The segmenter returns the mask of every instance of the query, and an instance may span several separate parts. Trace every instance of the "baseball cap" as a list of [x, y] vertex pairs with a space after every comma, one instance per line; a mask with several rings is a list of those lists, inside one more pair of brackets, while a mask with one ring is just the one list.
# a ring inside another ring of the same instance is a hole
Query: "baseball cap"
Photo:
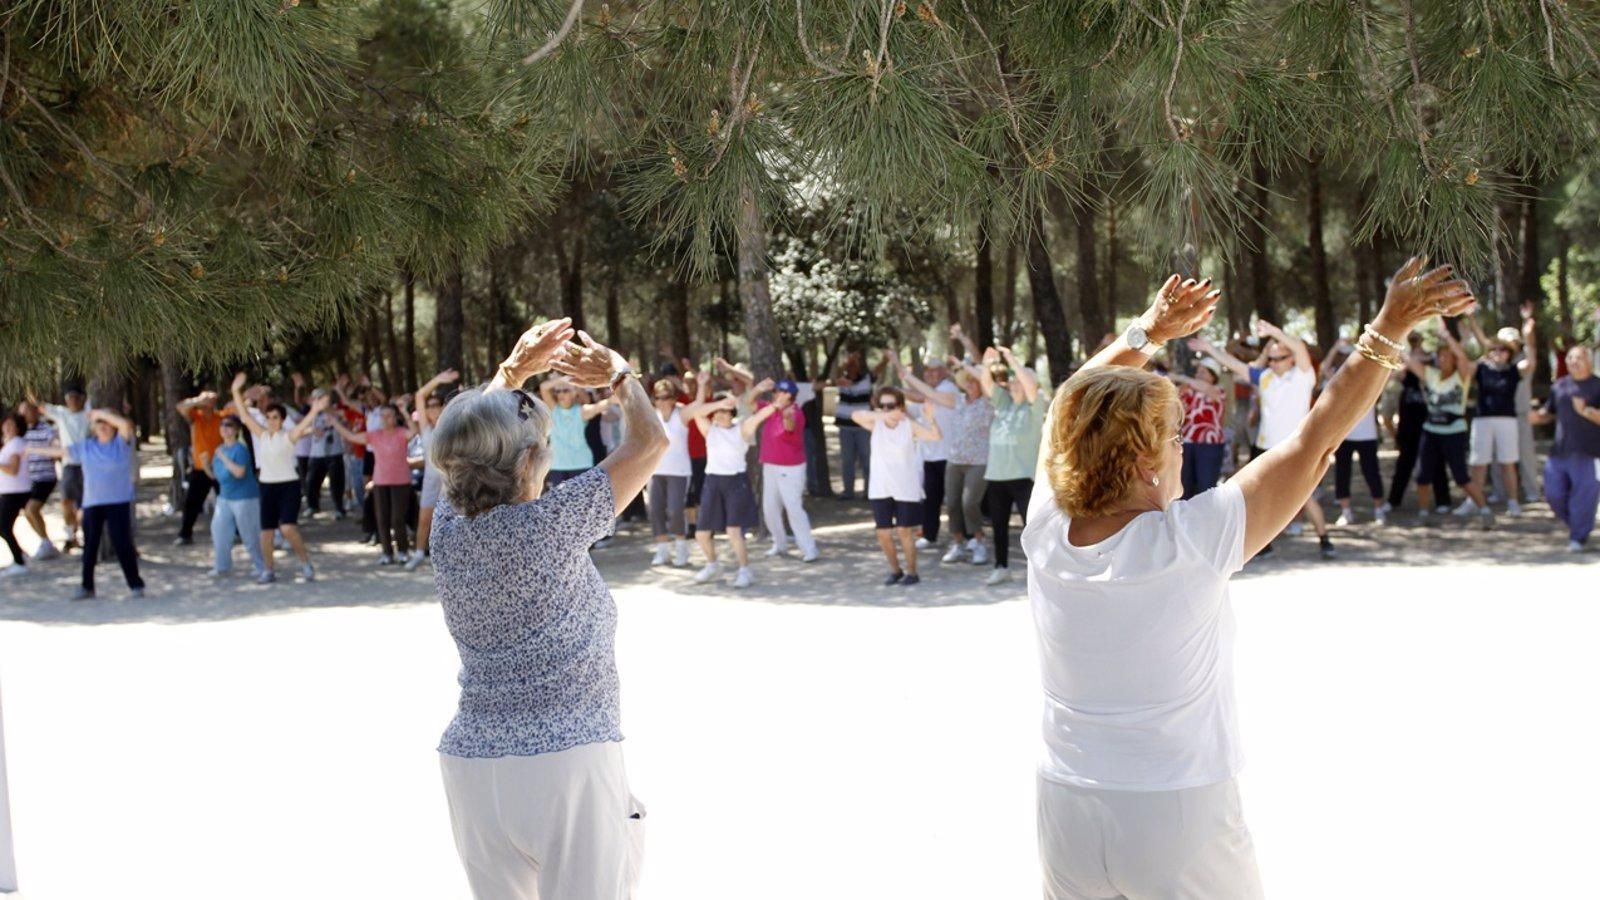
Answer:
[[790, 394], [792, 396], [797, 396], [798, 392], [798, 386], [795, 381], [787, 379], [776, 381], [774, 388], [775, 390]]

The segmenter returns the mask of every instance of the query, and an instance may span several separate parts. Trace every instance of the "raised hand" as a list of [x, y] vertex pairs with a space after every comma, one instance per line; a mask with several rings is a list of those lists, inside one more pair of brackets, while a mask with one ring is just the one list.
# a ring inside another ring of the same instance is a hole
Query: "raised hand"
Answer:
[[242, 390], [247, 381], [247, 374], [241, 371], [236, 373], [231, 383], [231, 392], [238, 392]]
[[1180, 276], [1174, 273], [1166, 280], [1153, 299], [1150, 306], [1140, 318], [1140, 323], [1149, 339], [1157, 344], [1194, 334], [1210, 322], [1221, 294], [1220, 289], [1212, 289], [1212, 280], [1208, 278], [1201, 280], [1190, 279], [1180, 281]]
[[999, 351], [994, 347], [989, 347], [983, 351], [982, 358], [983, 364], [988, 365], [1000, 360]]
[[331, 400], [329, 395], [324, 394], [313, 399], [310, 408], [310, 415], [314, 416], [324, 411], [329, 407]]
[[460, 373], [456, 370], [452, 368], [439, 372], [435, 377], [435, 381], [441, 384], [447, 384], [454, 383], [460, 379]]
[[566, 343], [564, 354], [550, 361], [550, 368], [565, 375], [574, 386], [585, 388], [606, 387], [610, 385], [613, 375], [627, 364], [625, 360], [614, 351], [595, 341], [586, 332], [578, 331], [577, 335], [581, 343]]
[[1446, 265], [1424, 271], [1428, 260], [1424, 255], [1410, 258], [1397, 272], [1392, 279], [1381, 309], [1373, 326], [1387, 336], [1397, 340], [1401, 339], [1419, 324], [1433, 316], [1456, 316], [1473, 311], [1477, 306], [1469, 285], [1463, 280], [1454, 277], [1453, 267]]
[[503, 378], [510, 386], [515, 387], [530, 378], [553, 368], [551, 360], [560, 353], [574, 334], [570, 318], [561, 318], [534, 326], [525, 331], [500, 367], [497, 379]]
[[297, 388], [304, 387], [306, 383], [305, 375], [299, 372], [291, 372], [291, 378], [292, 384]]
[[775, 386], [775, 381], [769, 377], [763, 379], [754, 386], [754, 391], [759, 394], [768, 392], [773, 390]]
[[1206, 339], [1202, 337], [1195, 337], [1187, 340], [1186, 345], [1189, 350], [1196, 353], [1212, 354], [1214, 351], [1213, 345]]
[[1521, 318], [1525, 323], [1535, 320], [1536, 315], [1536, 305], [1534, 301], [1530, 300], [1524, 300], [1519, 307]]

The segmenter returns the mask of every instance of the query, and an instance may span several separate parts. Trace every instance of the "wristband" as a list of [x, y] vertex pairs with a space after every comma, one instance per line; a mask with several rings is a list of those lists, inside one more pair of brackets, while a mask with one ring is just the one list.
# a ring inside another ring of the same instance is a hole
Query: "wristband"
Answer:
[[613, 391], [617, 390], [618, 386], [625, 378], [632, 377], [638, 379], [641, 377], [638, 372], [631, 367], [626, 365], [622, 368], [617, 370], [613, 373], [609, 382], [609, 386]]

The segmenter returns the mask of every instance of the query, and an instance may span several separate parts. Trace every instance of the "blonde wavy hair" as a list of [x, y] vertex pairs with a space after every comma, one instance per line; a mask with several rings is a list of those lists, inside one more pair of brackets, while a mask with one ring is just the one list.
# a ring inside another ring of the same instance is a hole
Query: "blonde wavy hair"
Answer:
[[1092, 518], [1114, 513], [1131, 491], [1139, 466], [1160, 459], [1176, 427], [1182, 426], [1182, 409], [1175, 386], [1167, 379], [1139, 369], [1104, 366], [1074, 374], [1058, 391], [1051, 406], [1046, 471], [1057, 505], [1072, 518]]

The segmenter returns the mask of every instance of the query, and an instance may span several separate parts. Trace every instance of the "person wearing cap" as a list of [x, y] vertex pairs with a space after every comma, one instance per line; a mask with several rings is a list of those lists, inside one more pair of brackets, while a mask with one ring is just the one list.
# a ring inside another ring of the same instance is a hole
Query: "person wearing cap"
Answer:
[[[1489, 465], [1498, 465], [1504, 478], [1507, 516], [1515, 517], [1521, 514], [1517, 464], [1520, 456], [1519, 437], [1519, 418], [1516, 407], [1516, 396], [1522, 381], [1531, 379], [1537, 354], [1533, 304], [1523, 303], [1523, 337], [1530, 352], [1520, 361], [1516, 361], [1516, 349], [1497, 335], [1489, 340], [1473, 317], [1466, 318], [1469, 329], [1485, 352], [1483, 357], [1464, 366], [1464, 376], [1475, 388], [1476, 399], [1475, 414], [1470, 427], [1469, 463], [1473, 485], [1481, 495], [1485, 490]], [[1488, 507], [1478, 510], [1476, 503], [1470, 496], [1457, 511], [1457, 515], [1468, 515], [1475, 511], [1493, 517]]]
[[60, 480], [62, 495], [62, 511], [66, 532], [62, 550], [69, 551], [80, 546], [77, 539], [83, 492], [82, 467], [70, 453], [71, 447], [89, 438], [90, 426], [85, 393], [79, 387], [71, 386], [64, 391], [64, 403], [60, 405], [40, 402], [30, 389], [28, 399], [57, 427], [62, 448], [69, 451], [63, 462]]
[[[1511, 499], [1519, 499], [1524, 503], [1534, 502], [1538, 496], [1538, 457], [1530, 415], [1532, 408], [1532, 391], [1537, 360], [1537, 346], [1533, 342], [1524, 347], [1523, 332], [1516, 327], [1507, 326], [1499, 329], [1495, 335], [1496, 339], [1510, 348], [1512, 357], [1520, 369], [1523, 362], [1533, 360], [1518, 380], [1515, 395], [1515, 416], [1518, 428], [1517, 439], [1517, 486], [1520, 490], [1520, 498], [1513, 491], [1513, 486], [1504, 483], [1504, 478], [1491, 469], [1490, 474], [1498, 483], [1502, 495]], [[1525, 327], [1533, 321], [1534, 302], [1526, 301], [1521, 310]], [[1480, 346], [1492, 346], [1492, 342], [1486, 341], [1475, 321], [1469, 321]]]
[[213, 577], [226, 577], [232, 569], [231, 555], [235, 535], [241, 540], [252, 563], [252, 576], [259, 582], [266, 582], [268, 573], [261, 545], [260, 490], [249, 449], [241, 439], [244, 427], [239, 416], [227, 415], [219, 424], [221, 442], [211, 455], [211, 474], [219, 488], [211, 523], [214, 563], [207, 574]]
[[789, 377], [775, 382], [768, 379], [754, 385], [751, 393], [756, 395], [772, 392], [770, 400], [757, 401], [752, 419], [759, 431], [759, 457], [762, 467], [762, 502], [763, 518], [773, 541], [768, 556], [779, 556], [787, 551], [788, 539], [784, 524], [786, 514], [804, 562], [815, 562], [819, 557], [818, 547], [813, 535], [803, 499], [806, 486], [805, 414], [798, 404], [799, 385]]
[[1199, 360], [1194, 377], [1173, 373], [1168, 376], [1179, 388], [1178, 393], [1184, 414], [1182, 429], [1183, 447], [1182, 481], [1184, 490], [1182, 498], [1189, 499], [1214, 487], [1220, 477], [1226, 445], [1226, 433], [1223, 427], [1225, 393], [1221, 386], [1221, 365], [1209, 356]]

